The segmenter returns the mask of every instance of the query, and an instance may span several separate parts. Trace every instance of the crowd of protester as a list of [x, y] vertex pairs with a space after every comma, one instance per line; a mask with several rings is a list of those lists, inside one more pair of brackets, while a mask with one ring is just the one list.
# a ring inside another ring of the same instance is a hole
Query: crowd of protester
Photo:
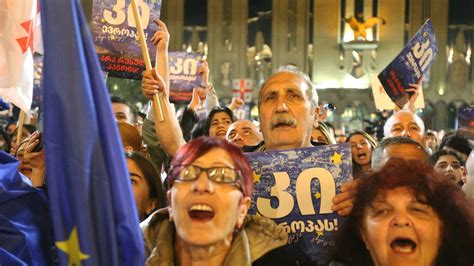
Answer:
[[[150, 98], [159, 93], [162, 103], [164, 120], [160, 122], [152, 109], [145, 117], [136, 114], [132, 106], [116, 96], [110, 98], [121, 136], [135, 202], [142, 227], [149, 265], [190, 265], [196, 263], [207, 265], [304, 265], [310, 263], [303, 254], [287, 254], [283, 248], [287, 244], [288, 234], [269, 218], [247, 214], [252, 190], [252, 171], [243, 152], [284, 150], [348, 142], [352, 153], [353, 181], [343, 184], [342, 192], [334, 197], [332, 210], [340, 215], [348, 216], [348, 221], [340, 232], [332, 261], [346, 265], [472, 265], [474, 260], [474, 154], [470, 141], [452, 131], [440, 139], [436, 131], [425, 128], [423, 121], [409, 108], [393, 112], [383, 125], [383, 139], [364, 131], [357, 131], [336, 135], [330, 125], [324, 121], [325, 113], [319, 105], [318, 95], [309, 77], [293, 66], [282, 66], [261, 85], [258, 98], [259, 121], [237, 120], [233, 111], [243, 105], [242, 99], [235, 99], [227, 106], [220, 106], [215, 90], [208, 80], [209, 69], [205, 60], [199, 70], [203, 77], [203, 87], [193, 89], [191, 104], [177, 110], [169, 101], [169, 76], [167, 67], [145, 71], [142, 80], [142, 93]], [[19, 141], [13, 122], [0, 131], [0, 146], [19, 160], [19, 171], [31, 180], [33, 186], [45, 189], [44, 151], [35, 149], [39, 145], [41, 136], [33, 125], [24, 125]], [[169, 35], [164, 24], [158, 21], [160, 28], [154, 39], [158, 55], [167, 59]], [[207, 118], [200, 118], [196, 112], [197, 106], [205, 106]]]

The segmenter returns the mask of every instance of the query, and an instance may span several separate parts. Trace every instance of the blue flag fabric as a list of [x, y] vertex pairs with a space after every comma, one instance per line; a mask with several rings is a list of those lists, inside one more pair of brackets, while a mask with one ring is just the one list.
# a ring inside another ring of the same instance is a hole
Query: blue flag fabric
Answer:
[[112, 113], [109, 95], [101, 71], [89, 28], [82, 11], [79, 0], [62, 0], [60, 1], [44, 1], [41, 6], [45, 54], [43, 74], [44, 102], [44, 142], [46, 155], [47, 181], [50, 205], [54, 226], [54, 234], [60, 265], [144, 265], [143, 243], [138, 223], [138, 216], [133, 200], [129, 178], [115, 120]]
[[18, 162], [14, 157], [0, 150], [0, 265], [52, 265], [54, 261], [54, 245], [52, 233], [52, 225], [48, 206], [46, 198], [44, 194], [41, 190], [31, 187], [30, 181], [18, 172]]

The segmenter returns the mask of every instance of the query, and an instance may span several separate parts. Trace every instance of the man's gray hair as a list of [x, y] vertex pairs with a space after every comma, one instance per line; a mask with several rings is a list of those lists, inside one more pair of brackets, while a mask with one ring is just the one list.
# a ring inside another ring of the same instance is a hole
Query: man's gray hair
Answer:
[[426, 150], [421, 144], [414, 140], [410, 138], [397, 136], [398, 137], [392, 137], [386, 138], [379, 142], [377, 146], [374, 150], [372, 154], [371, 165], [372, 169], [377, 169], [383, 165], [380, 165], [384, 162], [383, 153], [385, 149], [389, 146], [394, 145], [405, 144], [417, 146], [420, 150], [424, 152], [426, 156], [425, 160], [428, 161], [429, 156]]
[[[308, 75], [296, 67], [296, 66], [290, 64], [284, 65], [283, 65], [278, 68], [265, 82], [261, 87], [260, 92], [262, 89], [271, 78], [277, 74], [284, 72], [287, 72], [295, 74], [301, 77], [308, 86], [309, 88], [306, 92], [307, 96], [310, 101], [311, 105], [311, 108], [315, 108], [319, 106], [319, 99], [318, 94], [313, 83]], [[260, 106], [261, 100], [260, 94], [259, 92], [258, 102], [258, 106]]]
[[412, 112], [405, 110], [400, 110], [398, 111], [393, 113], [386, 121], [383, 128], [384, 132], [384, 136], [387, 137], [389, 136], [391, 132], [391, 128], [389, 126], [394, 118], [395, 115], [399, 112], [408, 112], [413, 114], [415, 118], [416, 123], [420, 126], [421, 132], [425, 133], [425, 126], [423, 121], [419, 116]]

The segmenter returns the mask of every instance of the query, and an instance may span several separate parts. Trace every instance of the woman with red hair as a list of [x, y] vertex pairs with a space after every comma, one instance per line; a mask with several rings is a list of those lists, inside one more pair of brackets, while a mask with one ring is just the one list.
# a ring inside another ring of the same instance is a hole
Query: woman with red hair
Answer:
[[436, 173], [431, 165], [418, 162], [399, 159], [391, 159], [379, 170], [372, 173], [366, 177], [360, 178], [360, 182], [352, 211], [339, 235], [333, 260], [350, 265], [474, 265], [474, 254], [471, 249], [474, 245], [474, 209], [473, 202], [469, 201], [460, 188], [449, 180]]
[[287, 243], [287, 233], [273, 221], [265, 217], [247, 215], [252, 191], [252, 171], [246, 158], [239, 148], [222, 139], [209, 137], [200, 137], [186, 144], [179, 150], [172, 160], [169, 175], [168, 207], [157, 212], [145, 221], [144, 235], [146, 244], [146, 250], [150, 253], [146, 264], [153, 265], [189, 265], [197, 263], [209, 265], [294, 265], [289, 256], [283, 256], [284, 252], [273, 252]]

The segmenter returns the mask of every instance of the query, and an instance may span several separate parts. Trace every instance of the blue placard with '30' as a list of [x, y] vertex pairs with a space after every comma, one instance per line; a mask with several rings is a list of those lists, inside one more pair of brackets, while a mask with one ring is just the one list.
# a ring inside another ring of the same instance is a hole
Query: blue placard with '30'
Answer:
[[255, 153], [247, 154], [253, 170], [254, 191], [249, 214], [257, 214], [274, 219], [276, 223], [285, 228], [289, 235], [287, 248], [301, 250], [309, 256], [315, 265], [328, 263], [330, 249], [335, 245], [335, 234], [341, 226], [342, 218], [331, 210], [333, 197], [340, 192], [340, 185], [352, 179], [352, 163], [350, 147], [346, 144], [328, 145], [290, 150]]

